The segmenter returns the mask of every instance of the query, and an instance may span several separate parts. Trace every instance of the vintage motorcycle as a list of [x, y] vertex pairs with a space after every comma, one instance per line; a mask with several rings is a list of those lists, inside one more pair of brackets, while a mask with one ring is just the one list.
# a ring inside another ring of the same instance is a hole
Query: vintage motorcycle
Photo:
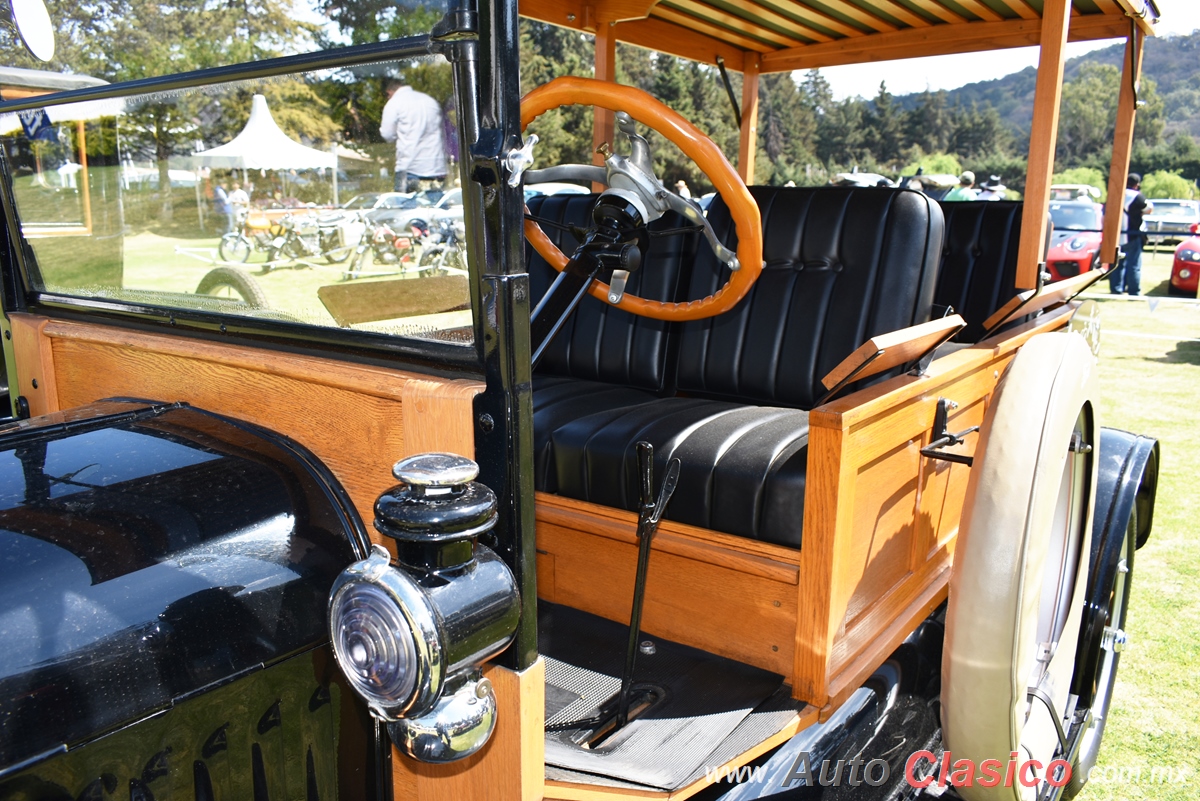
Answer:
[[443, 218], [433, 220], [428, 236], [422, 241], [422, 250], [418, 265], [419, 269], [426, 275], [443, 275], [450, 269], [466, 270], [465, 241], [465, 227], [462, 219]]
[[402, 272], [415, 263], [416, 244], [428, 234], [427, 224], [420, 220], [415, 220], [410, 223], [408, 232], [398, 231], [386, 223], [372, 223], [366, 219], [367, 224], [355, 249], [348, 270], [343, 273], [343, 280], [351, 280], [361, 276], [372, 263], [397, 267]]
[[254, 251], [266, 253], [267, 259], [260, 270], [264, 275], [278, 266], [277, 262], [286, 259], [304, 259], [322, 257], [330, 264], [345, 262], [353, 252], [353, 247], [347, 244], [347, 222], [340, 217], [322, 218], [310, 214], [296, 215], [287, 214], [278, 220], [272, 220], [259, 212], [243, 215], [240, 231], [223, 235], [218, 245], [218, 253], [222, 261], [244, 263]]

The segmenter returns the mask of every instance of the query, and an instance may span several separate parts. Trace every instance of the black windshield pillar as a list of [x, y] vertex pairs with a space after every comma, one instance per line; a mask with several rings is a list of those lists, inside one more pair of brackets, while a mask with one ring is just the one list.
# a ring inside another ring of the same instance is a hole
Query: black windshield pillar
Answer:
[[451, 31], [441, 39], [454, 51], [456, 101], [460, 116], [461, 175], [468, 240], [475, 341], [484, 366], [486, 389], [474, 401], [476, 460], [480, 466], [480, 480], [494, 491], [498, 500], [498, 522], [493, 531], [495, 549], [513, 571], [521, 597], [521, 620], [512, 645], [497, 661], [520, 671], [537, 660], [532, 416], [529, 282], [523, 259], [523, 194], [520, 187], [509, 187], [503, 157], [521, 144], [517, 5], [510, 0], [464, 0], [452, 8], [446, 20], [471, 20], [474, 30]]

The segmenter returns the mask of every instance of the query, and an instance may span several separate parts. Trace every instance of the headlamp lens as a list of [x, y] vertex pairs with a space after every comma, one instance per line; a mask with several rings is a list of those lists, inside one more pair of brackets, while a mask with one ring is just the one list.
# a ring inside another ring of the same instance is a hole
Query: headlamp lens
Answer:
[[412, 629], [393, 597], [378, 585], [362, 581], [353, 581], [339, 589], [331, 606], [331, 626], [335, 655], [344, 672], [360, 693], [380, 706], [393, 707], [408, 702], [414, 691], [416, 679], [416, 656]]

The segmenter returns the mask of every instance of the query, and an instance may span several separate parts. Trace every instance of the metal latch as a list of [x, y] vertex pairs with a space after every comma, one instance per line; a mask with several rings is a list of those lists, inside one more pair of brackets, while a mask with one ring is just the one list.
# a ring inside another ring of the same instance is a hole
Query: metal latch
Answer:
[[947, 430], [949, 410], [958, 408], [958, 404], [950, 399], [938, 398], [932, 434], [932, 440], [929, 445], [921, 449], [920, 453], [929, 458], [964, 464], [968, 466], [973, 465], [973, 456], [948, 452], [944, 449], [961, 444], [966, 436], [979, 430], [979, 426], [974, 426], [957, 433], [951, 433]]

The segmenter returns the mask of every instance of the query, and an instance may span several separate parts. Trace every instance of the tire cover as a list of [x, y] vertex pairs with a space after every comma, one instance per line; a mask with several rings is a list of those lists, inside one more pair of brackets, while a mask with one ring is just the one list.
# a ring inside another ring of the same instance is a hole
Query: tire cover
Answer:
[[[1060, 501], [1072, 434], [1083, 411], [1085, 442], [1094, 444], [1099, 430], [1093, 406], [1098, 380], [1095, 358], [1080, 335], [1065, 332], [1037, 335], [1020, 350], [1001, 380], [985, 416], [966, 495], [951, 577], [942, 670], [942, 706], [945, 744], [955, 762], [967, 758], [976, 764], [994, 758], [1007, 766], [1012, 752], [1017, 752], [1017, 763], [1033, 758], [1046, 765], [1053, 759], [1058, 740], [1052, 719], [1041, 702], [1027, 703], [1028, 684], [1037, 663], [1045, 565]], [[1083, 603], [1097, 470], [1087, 457], [1082, 530], [1078, 532], [1078, 560], [1063, 572], [1075, 578], [1069, 611], [1045, 680], [1039, 685], [1049, 693], [1060, 716], [1067, 703]], [[1012, 787], [960, 786], [958, 792], [969, 801], [1033, 799], [1035, 790], [1014, 781]]]

